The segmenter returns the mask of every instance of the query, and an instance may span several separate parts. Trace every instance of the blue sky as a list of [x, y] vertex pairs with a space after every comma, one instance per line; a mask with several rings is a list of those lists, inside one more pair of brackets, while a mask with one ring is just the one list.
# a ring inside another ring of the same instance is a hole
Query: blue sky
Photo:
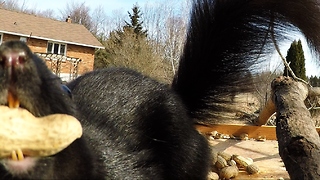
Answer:
[[71, 4], [74, 2], [77, 3], [82, 3], [84, 2], [86, 6], [90, 7], [91, 10], [93, 10], [100, 6], [103, 7], [104, 11], [108, 14], [111, 14], [113, 10], [122, 10], [125, 12], [130, 11], [134, 4], [138, 3], [139, 6], [144, 6], [144, 4], [148, 2], [149, 3], [165, 1], [163, 0], [49, 0], [51, 1], [43, 0], [24, 0], [25, 4], [29, 7], [34, 7], [39, 10], [44, 10], [51, 9], [55, 11], [57, 13], [61, 10], [65, 9], [68, 3]]

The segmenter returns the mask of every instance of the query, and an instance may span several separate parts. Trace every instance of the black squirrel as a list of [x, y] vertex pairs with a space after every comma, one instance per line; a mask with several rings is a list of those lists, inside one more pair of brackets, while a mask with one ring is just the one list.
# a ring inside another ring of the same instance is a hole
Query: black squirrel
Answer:
[[0, 179], [207, 179], [211, 161], [210, 149], [206, 139], [195, 130], [194, 123], [205, 123], [208, 118], [214, 117], [215, 112], [220, 111], [221, 104], [225, 103], [220, 97], [233, 94], [235, 90], [243, 92], [250, 90], [246, 76], [254, 64], [266, 54], [272, 52], [271, 44], [286, 37], [287, 30], [296, 27], [302, 32], [315, 52], [319, 52], [320, 46], [320, 11], [318, 2], [314, 0], [297, 1], [287, 0], [194, 0], [185, 47], [177, 73], [170, 87], [132, 70], [121, 68], [114, 68], [92, 71], [67, 84], [72, 93], [72, 97], [61, 86], [60, 79], [53, 75], [42, 60], [31, 52], [27, 45], [19, 41], [4, 42], [0, 47], [0, 105], [7, 105], [8, 91], [14, 93], [20, 101], [20, 106], [39, 117], [56, 113], [72, 114], [81, 122], [84, 129], [84, 135], [58, 154], [49, 157], [37, 158], [27, 157], [23, 162], [13, 163], [7, 159], [0, 160]]

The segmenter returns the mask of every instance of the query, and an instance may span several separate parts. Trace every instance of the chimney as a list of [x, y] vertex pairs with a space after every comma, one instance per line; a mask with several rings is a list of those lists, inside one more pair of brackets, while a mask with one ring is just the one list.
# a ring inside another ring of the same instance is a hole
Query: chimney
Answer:
[[67, 23], [71, 23], [71, 19], [69, 15], [68, 18], [66, 20]]

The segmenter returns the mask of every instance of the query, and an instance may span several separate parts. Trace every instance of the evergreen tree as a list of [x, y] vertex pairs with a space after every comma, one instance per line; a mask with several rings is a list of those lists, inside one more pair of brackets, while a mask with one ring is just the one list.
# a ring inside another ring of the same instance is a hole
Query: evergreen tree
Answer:
[[170, 83], [173, 77], [173, 74], [171, 70], [171, 66], [168, 61], [164, 61], [160, 54], [156, 54], [149, 39], [145, 37], [147, 37], [147, 31], [143, 29], [142, 24], [144, 22], [140, 21], [141, 13], [138, 6], [135, 5], [132, 9], [133, 13], [128, 13], [131, 20], [129, 24], [127, 21], [123, 27], [116, 30], [110, 32], [109, 37], [105, 41], [105, 50], [100, 50], [99, 53], [96, 53], [99, 57], [102, 56], [102, 58], [97, 59], [95, 63], [95, 67], [97, 68], [114, 66], [115, 67], [125, 67], [133, 69], [158, 80], [165, 83]]
[[314, 82], [313, 86], [315, 87], [319, 87], [320, 82], [319, 84], [319, 78], [316, 76], [314, 76]]
[[[296, 76], [304, 80], [307, 80], [305, 65], [305, 60], [304, 53], [302, 47], [301, 41], [300, 39], [297, 43], [296, 39], [291, 45], [287, 53], [286, 59], [289, 64], [290, 62], [290, 67]], [[288, 71], [286, 67], [285, 67], [284, 71], [284, 75], [291, 76], [292, 76]]]
[[147, 30], [143, 30], [143, 25], [142, 27], [143, 21], [140, 21], [141, 16], [141, 12], [138, 6], [136, 5], [134, 5], [132, 9], [132, 14], [128, 11], [129, 16], [130, 20], [130, 23], [129, 23], [126, 21], [125, 20], [126, 25], [124, 27], [124, 31], [126, 28], [133, 29], [134, 33], [138, 35], [139, 36], [146, 37], [147, 35]]
[[308, 82], [312, 85], [310, 86], [314, 86], [314, 78], [312, 74], [309, 78], [308, 76]]

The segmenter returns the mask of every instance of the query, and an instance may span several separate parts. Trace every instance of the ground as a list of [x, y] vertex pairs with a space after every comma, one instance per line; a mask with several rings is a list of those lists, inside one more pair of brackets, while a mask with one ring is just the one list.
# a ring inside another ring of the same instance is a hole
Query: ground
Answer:
[[253, 140], [241, 140], [219, 139], [208, 140], [213, 147], [213, 151], [218, 151], [216, 152], [222, 151], [226, 152], [232, 155], [235, 154], [245, 157], [253, 159], [253, 162], [258, 166], [259, 170], [258, 174], [250, 175], [242, 169], [239, 174], [235, 179], [289, 179], [289, 176], [281, 159], [278, 153], [278, 142], [274, 140], [259, 141]]
[[[254, 163], [259, 167], [260, 172], [254, 175], [250, 175], [242, 169], [239, 174], [235, 179], [289, 179], [289, 176], [281, 159], [278, 152], [278, 143], [276, 140], [272, 140], [258, 141], [255, 139], [240, 140], [238, 139], [220, 139], [209, 137], [208, 139], [213, 148], [213, 152], [217, 152], [221, 151], [226, 152], [232, 155], [233, 154], [241, 155], [242, 156], [253, 159]], [[259, 101], [251, 94], [241, 94], [235, 96], [234, 103], [227, 106], [235, 111], [231, 112], [221, 112], [219, 120], [219, 124], [242, 124], [253, 125], [253, 122], [258, 118], [260, 105]]]

